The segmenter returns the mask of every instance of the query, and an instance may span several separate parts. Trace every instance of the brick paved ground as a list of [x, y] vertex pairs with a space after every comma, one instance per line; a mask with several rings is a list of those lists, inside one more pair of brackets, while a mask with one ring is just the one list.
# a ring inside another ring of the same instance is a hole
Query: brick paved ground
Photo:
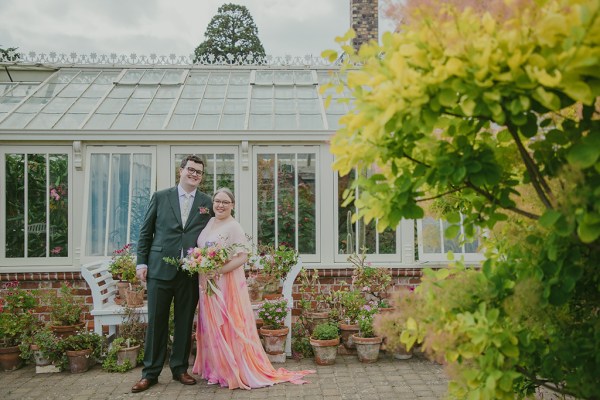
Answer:
[[311, 383], [303, 385], [295, 385], [287, 383], [249, 391], [223, 389], [201, 381], [195, 386], [186, 386], [172, 380], [167, 366], [163, 371], [158, 384], [145, 392], [137, 394], [130, 393], [130, 388], [140, 377], [141, 371], [140, 367], [126, 373], [105, 373], [98, 364], [86, 373], [76, 374], [65, 372], [54, 374], [35, 374], [35, 366], [27, 366], [19, 370], [10, 372], [0, 372], [0, 399], [6, 400], [37, 399], [72, 399], [76, 400], [97, 399], [147, 398], [180, 400], [197, 399], [225, 400], [230, 399], [323, 399], [327, 400], [342, 399], [371, 400], [382, 399], [443, 399], [446, 393], [447, 380], [441, 366], [421, 357], [414, 357], [409, 360], [395, 360], [388, 356], [383, 357], [375, 364], [361, 364], [355, 356], [338, 356], [336, 366], [316, 366], [312, 360], [288, 360], [285, 364], [286, 369], [316, 369], [317, 373], [306, 377]]

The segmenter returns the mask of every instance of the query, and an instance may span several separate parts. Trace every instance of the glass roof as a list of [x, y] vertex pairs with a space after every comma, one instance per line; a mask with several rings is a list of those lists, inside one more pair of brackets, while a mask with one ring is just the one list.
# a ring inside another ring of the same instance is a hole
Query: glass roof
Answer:
[[[320, 84], [339, 79], [337, 70], [295, 69], [229, 69], [217, 67], [205, 70], [140, 68], [120, 69], [96, 69], [61, 68], [43, 82], [0, 82], [0, 129], [81, 130], [265, 130], [336, 130], [340, 117], [348, 112], [350, 104], [336, 101], [350, 95], [346, 90], [341, 93], [329, 90], [324, 94], [319, 93]], [[325, 108], [325, 98], [328, 94], [334, 98], [329, 107]]]

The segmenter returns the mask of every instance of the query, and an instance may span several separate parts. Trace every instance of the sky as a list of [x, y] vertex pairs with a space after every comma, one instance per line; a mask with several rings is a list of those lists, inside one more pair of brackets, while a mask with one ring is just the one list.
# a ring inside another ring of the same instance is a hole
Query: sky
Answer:
[[[267, 54], [274, 56], [319, 56], [324, 49], [339, 49], [334, 37], [343, 35], [350, 27], [350, 13], [349, 0], [0, 0], [0, 48], [17, 47], [19, 52], [71, 54], [90, 54], [147, 55], [166, 55], [189, 56], [204, 39], [204, 33], [212, 17], [217, 14], [218, 7], [229, 2], [247, 6], [258, 28], [259, 37]], [[380, 34], [391, 24], [380, 18]]]

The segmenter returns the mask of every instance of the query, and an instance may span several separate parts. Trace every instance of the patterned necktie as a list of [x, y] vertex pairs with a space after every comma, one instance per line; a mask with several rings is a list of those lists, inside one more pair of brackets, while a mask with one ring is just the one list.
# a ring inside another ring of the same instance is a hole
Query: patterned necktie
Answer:
[[192, 195], [188, 193], [184, 194], [185, 197], [182, 208], [181, 216], [182, 220], [182, 225], [185, 226], [187, 220], [189, 215], [191, 204]]

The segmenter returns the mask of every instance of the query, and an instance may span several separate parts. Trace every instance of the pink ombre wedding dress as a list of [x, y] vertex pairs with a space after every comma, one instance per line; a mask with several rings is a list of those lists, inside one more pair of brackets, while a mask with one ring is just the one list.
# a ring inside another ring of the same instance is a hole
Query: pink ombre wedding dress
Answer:
[[[258, 335], [254, 316], [247, 288], [244, 269], [240, 267], [229, 273], [223, 274], [216, 282], [217, 286], [213, 294], [207, 295], [203, 289], [206, 282], [200, 284], [199, 312], [197, 334], [197, 353], [192, 372], [207, 380], [209, 384], [219, 384], [230, 389], [240, 388], [247, 389], [263, 387], [283, 382], [290, 382], [298, 384], [305, 383], [302, 379], [305, 375], [316, 372], [311, 370], [299, 371], [288, 371], [282, 368], [276, 370], [272, 365], [263, 348]], [[213, 217], [199, 236], [197, 243], [200, 248], [214, 242], [227, 246], [234, 244], [247, 245], [247, 240], [239, 223], [233, 219], [216, 228]], [[241, 248], [237, 251], [248, 251]]]

